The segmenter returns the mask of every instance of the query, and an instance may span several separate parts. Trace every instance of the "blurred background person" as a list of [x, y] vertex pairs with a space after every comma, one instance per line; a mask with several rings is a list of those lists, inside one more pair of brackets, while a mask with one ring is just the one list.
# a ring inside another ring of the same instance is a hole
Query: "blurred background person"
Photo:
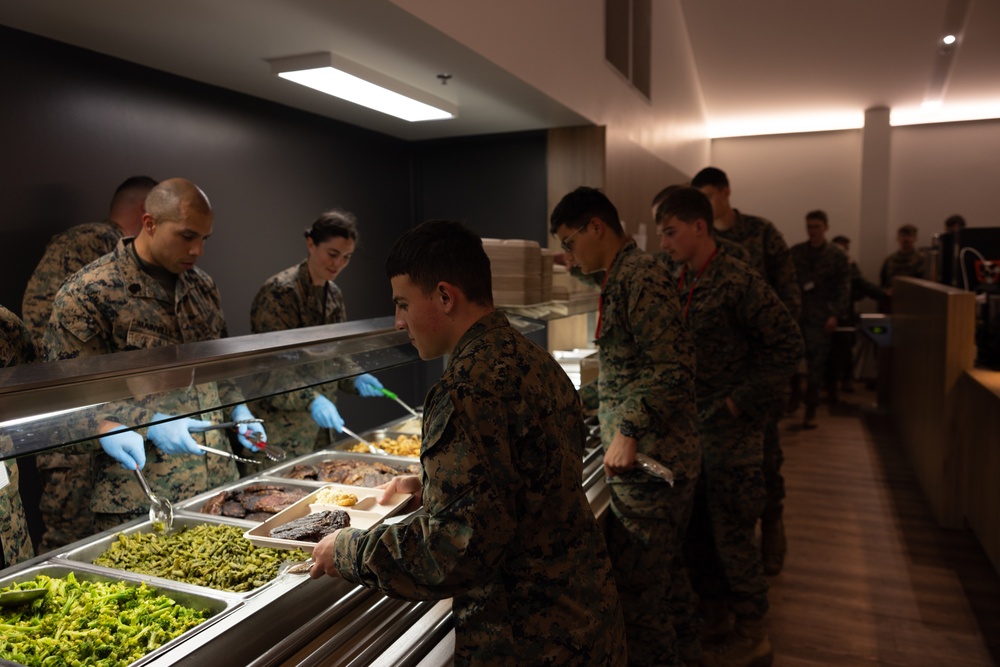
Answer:
[[[13, 444], [8, 436], [0, 433], [0, 457], [12, 456], [0, 464], [0, 570], [33, 557], [33, 551], [19, 489], [19, 470], [13, 455]], [[22, 363], [32, 363], [35, 359], [35, 351], [28, 331], [21, 320], [8, 309], [0, 305], [0, 366], [7, 367]]]

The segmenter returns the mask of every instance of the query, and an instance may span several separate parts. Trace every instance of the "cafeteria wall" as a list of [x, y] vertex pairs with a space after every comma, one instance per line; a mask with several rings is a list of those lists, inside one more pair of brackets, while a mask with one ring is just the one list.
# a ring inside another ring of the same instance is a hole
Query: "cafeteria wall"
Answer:
[[[914, 224], [919, 230], [918, 245], [929, 246], [935, 233], [943, 231], [945, 217], [961, 213], [971, 227], [1000, 227], [995, 201], [991, 195], [1000, 179], [1000, 161], [991, 147], [1000, 146], [1000, 119], [890, 127], [888, 173], [877, 179], [862, 173], [863, 130], [717, 139], [712, 141], [711, 164], [728, 172], [732, 187], [732, 203], [738, 209], [770, 218], [782, 232], [790, 245], [805, 240], [804, 214], [811, 209], [822, 208], [830, 214], [830, 236], [843, 233], [853, 240], [851, 251], [866, 278], [877, 281], [882, 259], [896, 249], [896, 231], [902, 224]], [[862, 195], [865, 182], [888, 182], [888, 193], [874, 193], [887, 199], [888, 216], [874, 235], [860, 229]]]

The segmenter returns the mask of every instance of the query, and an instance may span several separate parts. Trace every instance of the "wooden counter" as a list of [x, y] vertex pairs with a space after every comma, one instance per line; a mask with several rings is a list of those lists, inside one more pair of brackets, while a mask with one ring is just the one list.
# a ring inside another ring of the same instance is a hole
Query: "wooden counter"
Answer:
[[973, 293], [932, 282], [909, 278], [897, 278], [893, 285], [890, 391], [889, 405], [897, 432], [937, 521], [942, 527], [959, 528], [964, 526], [963, 460], [958, 438], [958, 382], [965, 372], [972, 369], [975, 356], [975, 302]]
[[1000, 493], [996, 492], [1000, 476], [1000, 372], [987, 370], [975, 369], [969, 371], [960, 379], [957, 410], [959, 447], [963, 453], [964, 464], [963, 487], [964, 510], [967, 523], [982, 545], [996, 570], [1000, 573]]

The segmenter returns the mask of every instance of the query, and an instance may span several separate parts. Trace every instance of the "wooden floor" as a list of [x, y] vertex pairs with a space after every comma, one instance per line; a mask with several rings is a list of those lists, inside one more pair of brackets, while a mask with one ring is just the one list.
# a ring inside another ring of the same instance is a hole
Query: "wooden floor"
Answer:
[[937, 529], [902, 450], [895, 444], [887, 416], [875, 412], [873, 393], [844, 394], [845, 405], [820, 406], [819, 428], [808, 432], [797, 427], [802, 412], [781, 422], [787, 493], [785, 520], [789, 549], [784, 571], [771, 579], [769, 623], [777, 667], [864, 665], [967, 666], [1000, 665], [1000, 579], [970, 532]]

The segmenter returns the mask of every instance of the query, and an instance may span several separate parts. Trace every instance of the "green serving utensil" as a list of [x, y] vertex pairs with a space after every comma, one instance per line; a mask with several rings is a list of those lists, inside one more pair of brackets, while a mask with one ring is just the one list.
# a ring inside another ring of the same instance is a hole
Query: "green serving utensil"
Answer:
[[387, 389], [383, 388], [380, 391], [387, 397], [395, 401], [415, 417], [420, 417], [419, 413], [400, 399], [398, 397], [395, 393]]

